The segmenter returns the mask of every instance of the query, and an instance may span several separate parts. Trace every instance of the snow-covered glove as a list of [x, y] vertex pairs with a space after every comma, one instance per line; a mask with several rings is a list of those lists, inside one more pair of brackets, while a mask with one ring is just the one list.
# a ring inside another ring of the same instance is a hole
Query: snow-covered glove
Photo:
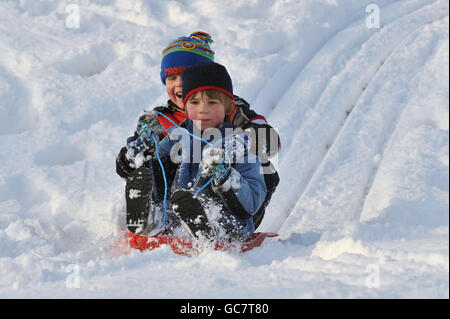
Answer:
[[159, 141], [159, 136], [164, 132], [164, 128], [158, 120], [157, 117], [157, 113], [153, 111], [144, 111], [144, 114], [139, 118], [137, 127], [136, 132], [145, 146], [149, 149], [155, 149], [156, 147], [153, 137], [153, 135], [158, 143]]
[[225, 157], [225, 153], [223, 149], [210, 147], [204, 148], [201, 169], [203, 170], [201, 171], [202, 177], [207, 178], [214, 176], [214, 184], [219, 185], [223, 184], [228, 178], [230, 174], [231, 170], [231, 166]]
[[144, 111], [143, 115], [139, 117], [137, 127], [134, 136], [127, 139], [127, 150], [126, 157], [129, 161], [131, 167], [138, 168], [143, 165], [144, 162], [149, 159], [148, 157], [153, 154], [157, 146], [156, 145], [159, 141], [159, 136], [164, 132], [164, 128], [157, 119], [157, 113], [153, 111]]
[[225, 137], [222, 142], [222, 147], [225, 153], [225, 159], [229, 162], [234, 163], [238, 163], [242, 162], [247, 155], [250, 147], [250, 141], [247, 135], [243, 134], [233, 134]]
[[133, 136], [127, 139], [127, 145], [126, 147], [127, 151], [125, 155], [126, 158], [129, 162], [130, 167], [134, 169], [141, 167], [146, 160], [146, 158], [149, 154], [147, 151], [150, 149], [148, 147], [137, 134], [136, 132]]

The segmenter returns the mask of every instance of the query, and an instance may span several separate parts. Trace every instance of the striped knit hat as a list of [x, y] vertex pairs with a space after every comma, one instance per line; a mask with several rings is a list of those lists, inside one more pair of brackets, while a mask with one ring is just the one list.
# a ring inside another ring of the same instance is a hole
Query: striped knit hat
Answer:
[[188, 37], [181, 37], [171, 42], [163, 51], [161, 65], [161, 80], [164, 85], [167, 76], [182, 74], [186, 67], [192, 66], [202, 62], [214, 62], [214, 51], [211, 50], [210, 45], [213, 41], [210, 35], [204, 32], [196, 31]]

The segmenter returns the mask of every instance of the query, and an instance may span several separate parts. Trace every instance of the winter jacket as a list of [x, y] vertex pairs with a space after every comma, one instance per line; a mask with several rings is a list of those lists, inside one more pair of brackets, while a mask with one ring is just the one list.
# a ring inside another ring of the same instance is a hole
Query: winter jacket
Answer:
[[[216, 203], [220, 207], [222, 216], [219, 221], [226, 231], [228, 227], [238, 227], [243, 237], [249, 237], [255, 230], [253, 215], [258, 212], [265, 199], [267, 191], [261, 164], [257, 156], [252, 155], [247, 148], [245, 152], [237, 152], [238, 158], [241, 154], [244, 158], [233, 161], [230, 176], [222, 185], [215, 185], [211, 183], [200, 192], [200, 196], [204, 196], [206, 201]], [[169, 135], [162, 140], [159, 145], [159, 155], [164, 166], [170, 170], [173, 163], [173, 155], [182, 155], [175, 161], [179, 161], [176, 173], [171, 178], [171, 188], [172, 192], [177, 189], [188, 189], [197, 190], [206, 185], [208, 179], [201, 176], [201, 153], [205, 147], [211, 146], [197, 140], [198, 145], [194, 146], [195, 139], [180, 128], [173, 127], [168, 130]], [[225, 123], [218, 128], [222, 134], [222, 138], [214, 143], [214, 147], [220, 147], [229, 155], [235, 150], [228, 141], [232, 138], [236, 138], [235, 133], [226, 135], [226, 129], [232, 130], [237, 127], [229, 123]], [[185, 120], [180, 126], [193, 134], [194, 129], [192, 120]], [[194, 147], [199, 147], [201, 151], [194, 153]], [[243, 135], [239, 135], [240, 141], [244, 141]], [[158, 164], [153, 162], [152, 167]], [[206, 141], [211, 142], [212, 138]], [[172, 150], [172, 159], [170, 158]]]

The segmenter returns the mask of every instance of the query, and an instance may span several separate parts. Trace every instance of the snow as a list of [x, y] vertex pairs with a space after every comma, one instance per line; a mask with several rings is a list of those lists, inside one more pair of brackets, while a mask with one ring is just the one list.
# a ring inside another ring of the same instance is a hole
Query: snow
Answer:
[[[253, 1], [188, 1], [0, 0], [0, 220], [0, 298], [430, 298], [449, 298], [449, 4], [443, 0], [379, 0], [380, 28], [368, 28], [366, 7], [373, 2], [357, 0]], [[213, 36], [217, 62], [224, 64], [232, 76], [235, 93], [244, 98], [280, 132], [282, 149], [275, 161], [282, 179], [259, 230], [280, 233], [278, 238], [267, 238], [262, 246], [244, 254], [210, 250], [193, 257], [175, 255], [168, 246], [146, 253], [127, 249], [122, 237], [125, 227], [124, 181], [115, 173], [115, 157], [133, 131], [143, 110], [165, 103], [167, 97], [159, 78], [161, 50], [171, 39], [203, 29]]]

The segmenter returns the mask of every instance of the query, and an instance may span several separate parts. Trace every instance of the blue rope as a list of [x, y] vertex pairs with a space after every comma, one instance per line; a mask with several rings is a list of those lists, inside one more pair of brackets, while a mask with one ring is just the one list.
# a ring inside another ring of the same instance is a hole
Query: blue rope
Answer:
[[215, 176], [212, 176], [209, 181], [194, 193], [195, 197], [196, 196], [211, 183], [214, 177]]
[[[164, 200], [164, 214], [163, 221], [161, 225], [161, 228], [163, 228], [166, 222], [167, 214], [167, 193], [168, 189], [166, 176], [165, 172], [160, 156], [158, 148], [158, 144], [155, 136], [153, 132], [152, 133], [152, 137], [155, 144], [156, 153], [159, 164], [161, 167], [164, 180], [165, 187]], [[196, 136], [187, 130], [188, 129], [183, 128], [177, 124], [171, 119], [161, 112], [155, 111], [158, 114], [162, 116], [168, 120], [175, 126], [184, 130], [191, 136], [194, 138], [199, 140], [211, 146], [213, 146], [213, 144], [201, 138]], [[197, 190], [194, 194], [196, 196], [210, 184], [214, 178], [214, 176], [212, 176], [207, 183]]]
[[167, 206], [167, 192], [168, 188], [166, 176], [165, 172], [164, 167], [160, 158], [158, 147], [158, 144], [154, 133], [152, 131], [152, 135], [151, 135], [156, 147], [155, 146], [157, 158], [162, 171], [165, 186], [164, 199], [164, 215], [163, 220], [161, 225], [161, 229], [163, 228], [166, 222], [167, 214], [167, 210], [166, 212]]
[[[194, 138], [199, 140], [211, 146], [213, 146], [213, 144], [201, 138], [196, 136], [187, 130], [188, 129], [183, 128], [177, 124], [171, 119], [161, 112], [155, 111], [158, 114], [164, 117], [171, 122], [175, 126], [184, 130], [191, 136]], [[209, 181], [194, 193], [195, 197], [196, 196], [211, 183], [214, 177], [215, 176], [212, 176]]]

